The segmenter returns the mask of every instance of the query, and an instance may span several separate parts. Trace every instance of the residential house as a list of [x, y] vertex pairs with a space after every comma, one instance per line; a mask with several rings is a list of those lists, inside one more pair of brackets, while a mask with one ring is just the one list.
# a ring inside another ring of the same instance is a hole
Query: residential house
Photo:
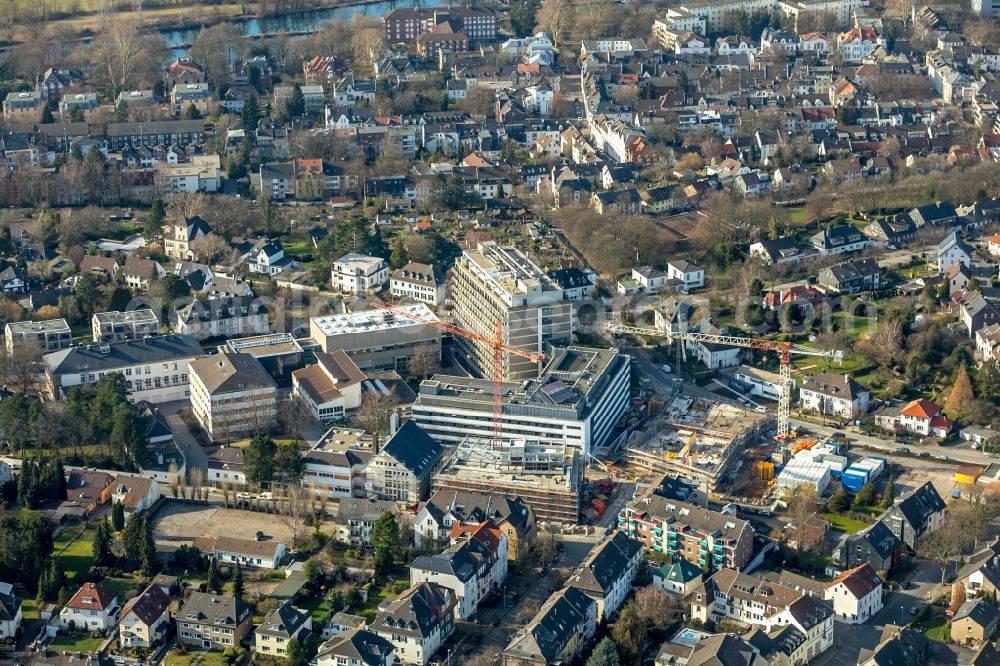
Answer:
[[254, 632], [254, 652], [265, 656], [286, 657], [289, 642], [296, 639], [300, 645], [308, 638], [312, 630], [312, 616], [310, 612], [296, 608], [291, 602], [287, 601], [279, 606], [268, 611], [263, 620]]
[[958, 219], [958, 215], [954, 205], [949, 202], [938, 202], [914, 208], [909, 212], [909, 216], [918, 228], [925, 225], [936, 226], [949, 226], [955, 223]]
[[286, 256], [280, 240], [267, 238], [261, 238], [252, 245], [246, 255], [247, 270], [251, 273], [256, 273], [273, 276], [292, 265], [293, 261]]
[[59, 624], [64, 629], [87, 632], [103, 632], [117, 623], [119, 608], [117, 591], [101, 583], [85, 582], [60, 611]]
[[171, 89], [170, 100], [174, 113], [185, 113], [193, 105], [201, 115], [209, 115], [209, 106], [212, 100], [212, 94], [208, 83], [202, 82], [198, 83], [177, 84]]
[[5, 294], [23, 294], [29, 291], [27, 276], [23, 270], [14, 264], [8, 266], [0, 272], [0, 291]]
[[167, 224], [164, 229], [164, 252], [168, 257], [184, 261], [190, 261], [194, 259], [196, 247], [214, 233], [207, 221], [196, 215]]
[[610, 191], [596, 192], [592, 194], [591, 204], [598, 214], [603, 216], [608, 215], [624, 216], [638, 214], [641, 208], [641, 198], [637, 189], [633, 187]]
[[197, 340], [221, 337], [246, 337], [267, 334], [271, 332], [269, 320], [269, 310], [263, 301], [249, 296], [229, 296], [227, 297], [200, 299], [196, 298], [186, 305], [177, 307], [173, 313], [173, 322], [175, 330], [184, 335], [188, 335]]
[[13, 593], [13, 586], [9, 583], [0, 583], [0, 641], [6, 642], [7, 639], [16, 640], [23, 618], [22, 614], [21, 601]]
[[444, 452], [441, 444], [431, 437], [414, 421], [408, 419], [392, 436], [381, 450], [376, 452], [366, 468], [366, 491], [369, 497], [413, 504], [427, 499], [430, 487], [431, 474]]
[[438, 490], [422, 505], [414, 520], [414, 544], [419, 548], [428, 543], [448, 543], [455, 525], [478, 524], [490, 519], [500, 530], [507, 539], [507, 556], [509, 560], [517, 560], [521, 548], [530, 541], [535, 532], [535, 520], [533, 510], [519, 498], [491, 494], [450, 490]]
[[842, 293], [856, 293], [864, 291], [875, 291], [882, 287], [880, 266], [874, 258], [847, 261], [828, 267], [823, 268], [818, 272], [817, 282], [821, 285]]
[[192, 412], [212, 442], [228, 442], [248, 436], [260, 430], [263, 424], [271, 422], [275, 415], [277, 386], [255, 357], [248, 354], [225, 352], [198, 359], [190, 363], [190, 393]]
[[121, 312], [117, 311], [94, 313], [92, 317], [92, 335], [94, 343], [110, 343], [123, 342], [129, 340], [141, 340], [147, 337], [160, 335], [160, 322], [155, 313], [149, 308]]
[[[150, 477], [138, 475], [121, 473], [115, 477], [111, 499], [112, 503], [121, 503], [126, 516], [142, 514], [156, 503], [161, 496], [160, 484]], [[152, 408], [150, 404], [144, 403], [145, 408]]]
[[922, 633], [911, 628], [887, 624], [883, 630], [879, 643], [874, 650], [862, 649], [857, 660], [858, 666], [894, 666], [898, 664], [922, 664], [927, 663], [934, 652], [934, 643]]
[[796, 261], [817, 256], [817, 250], [810, 246], [801, 246], [794, 237], [789, 236], [776, 239], [759, 241], [750, 245], [749, 250], [749, 255], [760, 260], [766, 264], [777, 264]]
[[424, 302], [432, 306], [438, 306], [443, 304], [445, 299], [445, 291], [444, 278], [439, 268], [431, 264], [425, 264], [414, 262], [410, 262], [393, 273], [390, 278], [390, 293], [394, 299], [407, 298]]
[[76, 504], [84, 508], [85, 514], [89, 516], [99, 507], [107, 503], [112, 496], [115, 477], [106, 472], [89, 469], [78, 468], [71, 470], [67, 478], [66, 485], [67, 502]]
[[193, 546], [197, 548], [206, 556], [223, 563], [236, 564], [249, 568], [268, 569], [275, 569], [279, 567], [286, 554], [286, 548], [284, 544], [273, 540], [262, 540], [220, 536], [199, 536], [194, 539]]
[[871, 393], [846, 374], [819, 373], [809, 377], [799, 390], [800, 407], [805, 410], [813, 410], [821, 414], [854, 420], [867, 413]]
[[627, 503], [619, 516], [619, 526], [627, 535], [641, 543], [648, 552], [665, 554], [670, 557], [677, 557], [702, 567], [713, 569], [724, 567], [742, 569], [753, 556], [753, 529], [746, 521], [691, 504], [655, 495], [650, 495]]
[[331, 281], [334, 288], [346, 294], [357, 294], [362, 295], [372, 291], [380, 291], [388, 280], [388, 266], [385, 259], [353, 253], [348, 253], [334, 262], [331, 271]]
[[596, 630], [596, 602], [576, 587], [567, 586], [562, 588], [548, 598], [531, 621], [521, 629], [517, 631], [502, 653], [502, 666], [535, 666], [572, 663], [581, 654]]
[[939, 275], [944, 274], [953, 264], [960, 263], [968, 267], [971, 265], [973, 250], [966, 242], [959, 237], [957, 232], [953, 231], [940, 241], [937, 248], [937, 271]]
[[72, 344], [72, 332], [66, 320], [62, 318], [38, 321], [10, 322], [5, 325], [5, 344], [8, 354], [14, 355], [14, 350], [22, 345], [29, 345], [36, 346], [43, 354], [69, 348]]
[[316, 420], [325, 421], [344, 418], [347, 410], [357, 409], [361, 403], [362, 383], [368, 378], [342, 349], [331, 353], [315, 352], [316, 364], [292, 372], [292, 395]]
[[653, 586], [658, 589], [663, 589], [681, 598], [685, 598], [702, 584], [703, 569], [684, 559], [678, 558], [671, 563], [666, 563], [653, 571]]
[[903, 548], [903, 543], [893, 532], [884, 521], [880, 520], [859, 532], [847, 536], [834, 552], [833, 560], [840, 565], [850, 568], [855, 568], [866, 563], [870, 564], [876, 571], [885, 574], [891, 572], [901, 559]]
[[946, 505], [931, 482], [927, 481], [901, 499], [888, 511], [883, 519], [889, 528], [903, 544], [912, 549], [920, 539], [942, 526], [945, 519]]
[[876, 424], [888, 430], [903, 430], [923, 436], [945, 437], [952, 430], [953, 422], [944, 415], [940, 407], [931, 401], [922, 398], [909, 402], [905, 406], [889, 405], [884, 407], [876, 413], [875, 419]]
[[118, 271], [122, 269], [112, 257], [104, 257], [94, 254], [87, 254], [80, 263], [80, 273], [89, 273], [97, 276], [109, 282], [118, 282]]
[[317, 666], [343, 666], [347, 664], [359, 666], [393, 666], [395, 662], [395, 648], [393, 644], [376, 634], [363, 628], [353, 628], [337, 634], [319, 646], [316, 658]]
[[198, 649], [208, 649], [224, 650], [229, 647], [237, 647], [252, 629], [252, 615], [250, 609], [241, 599], [226, 595], [193, 591], [189, 595], [178, 613], [176, 618], [177, 632], [177, 641], [183, 645]]
[[680, 282], [685, 292], [704, 287], [704, 269], [684, 259], [679, 259], [668, 262], [666, 271], [668, 280], [676, 280]]
[[433, 582], [453, 590], [456, 599], [455, 612], [456, 619], [468, 619], [476, 613], [480, 604], [485, 598], [499, 589], [506, 577], [508, 564], [506, 537], [492, 521], [488, 520], [477, 526], [469, 526], [462, 539], [438, 554], [417, 556], [410, 565], [410, 581], [412, 586], [424, 582]]
[[151, 259], [143, 258], [130, 253], [121, 271], [126, 287], [136, 291], [144, 291], [149, 288], [151, 281], [157, 281], [166, 277], [166, 271], [159, 263]]
[[246, 486], [247, 482], [244, 470], [244, 448], [222, 446], [209, 455], [207, 465], [207, 480], [215, 486], [229, 485], [239, 487]]
[[966, 600], [951, 619], [951, 640], [957, 644], [977, 646], [991, 641], [996, 631], [1000, 615], [995, 605], [985, 598], [979, 598]]
[[985, 297], [981, 291], [970, 291], [964, 294], [959, 304], [958, 311], [960, 320], [964, 325], [969, 336], [973, 338], [979, 330], [1000, 322], [1000, 308]]
[[156, 582], [149, 584], [142, 593], [128, 601], [123, 608], [118, 628], [119, 644], [126, 649], [137, 648], [147, 649], [155, 645], [166, 636], [171, 621], [169, 611], [171, 600]]
[[455, 594], [451, 589], [432, 582], [423, 582], [411, 587], [395, 599], [382, 603], [368, 629], [394, 646], [396, 659], [403, 664], [427, 665], [435, 653], [454, 631]]
[[873, 242], [852, 225], [844, 224], [823, 229], [810, 237], [810, 244], [818, 251], [821, 256], [827, 256], [863, 250]]
[[882, 580], [872, 565], [867, 563], [845, 571], [835, 578], [824, 590], [824, 599], [832, 603], [836, 620], [846, 624], [862, 624], [873, 618], [883, 607]]
[[593, 548], [582, 563], [571, 575], [566, 585], [580, 590], [596, 603], [596, 619], [598, 623], [609, 620], [614, 616], [624, 603], [629, 594], [639, 566], [644, 557], [643, 546], [638, 541], [628, 538], [622, 531], [616, 531], [612, 537], [605, 540]]
[[354, 547], [368, 547], [372, 546], [371, 537], [371, 531], [374, 524], [382, 514], [387, 511], [400, 518], [398, 503], [391, 501], [362, 498], [344, 497], [339, 500], [336, 521], [336, 529], [334, 538], [337, 542], [350, 545]]

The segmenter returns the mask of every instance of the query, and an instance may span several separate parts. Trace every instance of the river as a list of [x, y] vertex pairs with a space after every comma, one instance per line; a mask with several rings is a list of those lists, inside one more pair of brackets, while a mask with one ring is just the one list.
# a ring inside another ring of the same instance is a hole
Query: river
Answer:
[[[234, 21], [235, 25], [239, 26], [247, 37], [253, 37], [285, 31], [292, 33], [316, 32], [332, 21], [339, 20], [350, 21], [356, 12], [366, 16], [380, 17], [393, 9], [418, 6], [425, 7], [443, 6], [446, 0], [398, 0], [394, 1], [370, 2], [310, 11], [275, 17]], [[179, 30], [165, 30], [160, 33], [170, 48], [173, 58], [184, 57], [199, 32], [199, 27]]]

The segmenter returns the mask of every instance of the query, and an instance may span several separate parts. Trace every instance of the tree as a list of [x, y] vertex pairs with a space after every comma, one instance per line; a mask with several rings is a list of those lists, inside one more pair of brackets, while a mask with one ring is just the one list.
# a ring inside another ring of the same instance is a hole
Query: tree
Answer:
[[125, 527], [125, 516], [123, 503], [119, 501], [114, 503], [112, 510], [112, 514], [111, 519], [113, 528], [115, 532], [120, 532]]
[[644, 621], [640, 618], [634, 601], [630, 601], [624, 606], [612, 631], [611, 636], [625, 659], [630, 662], [636, 659], [643, 652], [648, 634], [648, 629]]
[[652, 586], [648, 586], [640, 588], [634, 597], [634, 602], [638, 616], [648, 627], [660, 630], [666, 628], [673, 622], [678, 611], [676, 599], [666, 591]]
[[614, 641], [606, 635], [596, 646], [586, 662], [586, 666], [619, 666], [620, 662], [619, 656]]
[[969, 533], [966, 519], [960, 506], [949, 507], [944, 521], [940, 527], [922, 537], [916, 544], [916, 552], [920, 556], [933, 561], [941, 567], [941, 585], [945, 584], [949, 562], [966, 547], [973, 544], [973, 536]]
[[270, 437], [259, 435], [253, 438], [244, 452], [244, 473], [249, 483], [258, 485], [269, 482], [273, 477], [275, 466], [275, 459], [277, 452], [277, 447], [275, 443]]
[[293, 93], [286, 103], [286, 112], [290, 118], [298, 117], [305, 115], [305, 103], [301, 87], [299, 84], [295, 84], [293, 88]]
[[892, 477], [890, 477], [882, 494], [882, 498], [878, 506], [883, 509], [888, 509], [893, 505], [895, 493]]
[[395, 517], [392, 513], [386, 511], [381, 514], [372, 527], [371, 539], [375, 552], [375, 576], [382, 576], [390, 570], [394, 563], [401, 546], [399, 527]]
[[398, 236], [395, 240], [393, 244], [392, 252], [389, 259], [390, 266], [395, 269], [405, 266], [409, 261], [405, 245], [401, 236]]
[[134, 513], [128, 517], [123, 534], [123, 543], [125, 559], [125, 567], [129, 569], [135, 569], [141, 562], [143, 543], [143, 521]]
[[112, 529], [107, 520], [99, 522], [93, 543], [92, 550], [96, 566], [105, 566], [111, 563], [113, 557], [111, 552], [112, 542]]
[[279, 471], [284, 479], [296, 483], [300, 482], [304, 471], [304, 462], [297, 442], [293, 441], [284, 443], [277, 447], [275, 455], [275, 469]]
[[952, 584], [952, 590], [951, 601], [948, 607], [948, 613], [949, 617], [953, 616], [961, 607], [966, 602], [966, 589], [964, 583], [960, 580]]
[[305, 577], [305, 585], [311, 590], [318, 592], [322, 584], [324, 575], [322, 567], [316, 559], [311, 558], [305, 562], [303, 569], [303, 573]]
[[41, 120], [41, 124], [50, 124], [55, 122], [51, 107], [47, 103], [43, 109]]
[[363, 396], [355, 417], [359, 425], [367, 431], [381, 435], [385, 434], [388, 429], [391, 415], [400, 402], [394, 386], [387, 394], [376, 391], [366, 392]]
[[979, 369], [976, 375], [976, 385], [981, 399], [990, 401], [996, 404], [1000, 404], [1000, 363], [994, 362], [985, 362]]
[[88, 318], [94, 314], [100, 306], [103, 300], [103, 295], [98, 277], [91, 273], [83, 273], [77, 283], [73, 292], [77, 305], [82, 313]]
[[185, 111], [185, 118], [192, 120], [197, 120], [202, 118], [202, 114], [193, 102], [188, 105]]
[[245, 594], [245, 586], [243, 570], [241, 564], [237, 561], [233, 577], [233, 595], [238, 599], [243, 599]]
[[293, 638], [287, 643], [286, 654], [286, 659], [288, 666], [306, 666], [309, 660], [306, 656], [305, 650], [297, 638]]
[[143, 517], [141, 524], [140, 550], [139, 554], [140, 568], [142, 575], [148, 578], [154, 575], [159, 567], [156, 551], [155, 542], [152, 527], [147, 519]]
[[851, 504], [850, 498], [844, 489], [841, 486], [830, 498], [827, 503], [827, 510], [834, 513], [841, 513], [850, 508]]
[[865, 507], [872, 506], [875, 501], [876, 490], [874, 484], [869, 482], [869, 483], [864, 484], [855, 496], [853, 502], [853, 507]]
[[243, 109], [241, 113], [241, 119], [244, 129], [249, 132], [256, 130], [261, 115], [256, 95], [249, 95], [245, 101]]
[[815, 545], [815, 541], [809, 538], [809, 528], [816, 511], [818, 500], [818, 496], [815, 486], [808, 484], [801, 484], [790, 492], [786, 498], [787, 508], [787, 515], [795, 529], [797, 550], [801, 551], [809, 549]]
[[965, 417], [975, 400], [972, 384], [965, 365], [961, 365], [957, 374], [951, 390], [944, 406], [944, 412], [951, 418], [957, 420], [961, 420]]
[[222, 589], [222, 585], [217, 563], [215, 559], [210, 558], [207, 574], [207, 581], [206, 585], [209, 592], [217, 593], [221, 593]]

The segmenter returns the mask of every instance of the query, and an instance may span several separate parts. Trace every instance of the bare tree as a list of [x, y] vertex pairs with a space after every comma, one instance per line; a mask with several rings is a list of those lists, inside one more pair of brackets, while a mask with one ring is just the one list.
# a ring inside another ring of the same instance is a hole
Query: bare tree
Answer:
[[175, 462], [171, 462], [168, 467], [167, 480], [168, 478], [168, 484], [174, 500], [178, 499], [179, 491], [180, 475], [179, 470]]
[[391, 415], [400, 402], [395, 387], [388, 392], [384, 394], [377, 391], [369, 391], [365, 393], [355, 415], [357, 423], [368, 432], [382, 434], [386, 433], [388, 429]]
[[974, 540], [968, 529], [967, 515], [962, 515], [968, 510], [954, 505], [948, 509], [948, 513], [942, 525], [932, 532], [923, 536], [916, 545], [917, 554], [938, 564], [941, 569], [941, 585], [945, 583], [949, 563], [967, 547], [973, 544]]
[[968, 529], [973, 539], [973, 549], [977, 547], [984, 527], [1000, 513], [1000, 500], [995, 493], [991, 492], [980, 484], [974, 483], [962, 491], [962, 496], [969, 509], [965, 517], [968, 524]]
[[795, 527], [797, 551], [810, 550], [817, 545], [817, 541], [822, 541], [822, 533], [817, 539], [815, 535], [810, 536], [810, 527], [814, 526], [816, 512], [818, 504], [818, 495], [815, 487], [808, 484], [801, 484], [786, 495], [786, 516]]
[[636, 610], [640, 618], [652, 627], [660, 629], [667, 627], [675, 620], [675, 614], [679, 612], [677, 599], [665, 590], [649, 586], [640, 589], [636, 594], [634, 599]]
[[425, 345], [417, 350], [409, 366], [410, 374], [418, 378], [423, 379], [427, 378], [440, 371], [440, 358], [436, 346], [432, 345]]
[[190, 470], [190, 477], [191, 495], [192, 499], [197, 499], [204, 484], [205, 480], [204, 473], [200, 467], [195, 467]]

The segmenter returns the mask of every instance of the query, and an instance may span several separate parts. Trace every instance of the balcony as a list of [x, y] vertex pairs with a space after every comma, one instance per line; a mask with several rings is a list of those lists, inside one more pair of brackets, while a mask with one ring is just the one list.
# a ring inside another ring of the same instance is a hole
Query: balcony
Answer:
[[663, 529], [658, 527], [654, 527], [652, 530], [654, 534], [658, 535], [662, 535], [663, 531]]
[[708, 541], [704, 539], [703, 539], [699, 541], [699, 545], [702, 547], [707, 547], [708, 545]]

